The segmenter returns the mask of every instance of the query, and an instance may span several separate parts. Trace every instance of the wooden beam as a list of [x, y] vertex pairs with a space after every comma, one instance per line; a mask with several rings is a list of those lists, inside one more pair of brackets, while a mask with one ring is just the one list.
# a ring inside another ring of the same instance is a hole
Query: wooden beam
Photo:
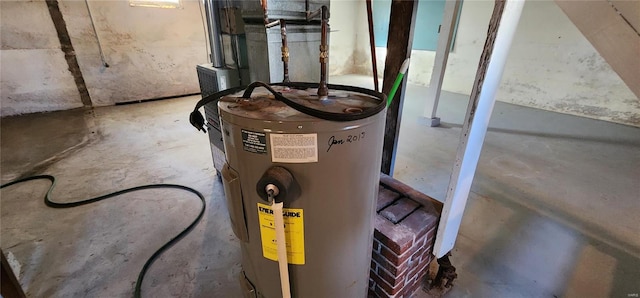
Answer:
[[489, 22], [488, 32], [483, 51], [481, 55], [476, 75], [460, 137], [455, 160], [445, 199], [444, 205], [436, 234], [433, 253], [437, 258], [441, 258], [451, 251], [455, 243], [468, 197], [477, 167], [489, 122], [496, 100], [495, 96], [499, 87], [511, 44], [517, 28], [525, 0], [496, 0], [492, 17]]
[[[414, 28], [418, 5], [418, 0], [393, 0], [391, 6], [387, 46], [387, 52], [384, 72], [382, 93], [388, 94], [405, 59], [410, 57], [414, 33]], [[386, 118], [385, 136], [384, 140], [382, 162], [382, 172], [392, 177], [399, 132], [402, 110], [407, 79], [404, 79], [402, 84], [396, 93], [393, 100], [388, 108]]]
[[74, 79], [80, 96], [81, 101], [85, 107], [91, 107], [92, 103], [82, 72], [78, 63], [77, 57], [68, 32], [66, 23], [60, 10], [58, 0], [46, 0], [47, 7], [57, 33], [59, 41], [67, 63], [68, 69]]

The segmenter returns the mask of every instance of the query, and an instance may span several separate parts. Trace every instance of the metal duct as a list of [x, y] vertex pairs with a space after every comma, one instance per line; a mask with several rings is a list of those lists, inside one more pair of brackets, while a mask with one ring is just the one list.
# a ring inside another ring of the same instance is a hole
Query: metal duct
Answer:
[[208, 30], [208, 34], [211, 52], [211, 58], [212, 66], [218, 68], [225, 67], [223, 50], [222, 43], [221, 39], [220, 18], [219, 8], [216, 0], [204, 0], [206, 18]]

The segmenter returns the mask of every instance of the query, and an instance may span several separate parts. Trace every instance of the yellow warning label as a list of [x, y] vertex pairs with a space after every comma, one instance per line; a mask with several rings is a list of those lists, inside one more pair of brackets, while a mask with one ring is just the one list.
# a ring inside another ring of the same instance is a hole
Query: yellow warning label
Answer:
[[[283, 215], [285, 227], [285, 233], [288, 264], [305, 265], [304, 242], [304, 230], [303, 209], [299, 209], [283, 208]], [[269, 205], [257, 203], [263, 254], [265, 258], [275, 261], [277, 261], [277, 247], [275, 225], [273, 211]]]

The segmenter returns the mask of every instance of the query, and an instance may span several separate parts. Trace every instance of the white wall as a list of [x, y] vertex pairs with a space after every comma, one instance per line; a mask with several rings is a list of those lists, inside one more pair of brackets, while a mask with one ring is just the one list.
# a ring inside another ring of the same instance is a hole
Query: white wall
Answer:
[[330, 23], [329, 74], [332, 75], [349, 74], [355, 72], [354, 65], [354, 49], [356, 46], [356, 39], [353, 37], [360, 32], [354, 29], [359, 18], [355, 17], [358, 7], [357, 1], [349, 0], [332, 0], [330, 6]]
[[530, 1], [525, 7], [504, 74], [502, 87], [498, 94], [498, 99], [507, 102], [578, 115], [584, 115], [592, 118], [640, 126], [640, 101], [554, 2]]
[[[640, 101], [629, 89], [567, 17], [553, 1], [527, 1], [522, 16], [507, 63], [501, 87], [497, 96], [500, 101], [631, 125], [640, 126]], [[478, 0], [464, 0], [454, 50], [450, 55], [443, 86], [444, 90], [458, 93], [469, 94], [473, 84], [480, 54], [486, 38], [487, 27], [494, 5], [494, 1]], [[432, 70], [435, 53], [430, 51], [413, 51], [408, 81], [415, 84], [428, 85]], [[370, 75], [370, 66], [368, 50], [368, 38], [358, 38], [367, 34], [366, 13], [359, 15], [356, 23], [365, 25], [356, 28], [352, 33], [358, 43], [351, 49], [363, 63], [358, 64], [354, 61], [353, 72]], [[385, 48], [378, 48], [378, 72], [381, 79], [384, 70]], [[420, 34], [420, 28], [416, 28], [415, 34]]]
[[183, 7], [172, 9], [141, 7], [131, 7], [127, 0], [109, 1], [89, 1], [89, 5], [104, 54], [109, 67], [104, 67], [101, 62], [97, 40], [91, 25], [85, 1], [63, 0], [61, 7], [93, 104], [97, 106], [110, 105], [114, 103], [180, 95], [199, 92], [196, 65], [207, 62], [206, 39], [198, 3], [194, 0], [182, 0]]
[[[69, 0], [59, 0], [62, 14], [66, 24], [85, 83], [94, 106], [110, 105], [114, 103], [180, 95], [199, 92], [195, 65], [207, 62], [206, 41], [199, 4], [196, 0], [182, 0], [183, 8], [172, 9], [131, 7], [127, 0], [89, 1], [98, 35], [109, 67], [104, 67], [100, 58], [98, 44], [90, 20], [85, 1]], [[82, 106], [79, 93], [61, 49], [58, 37], [44, 0], [31, 1], [1, 1], [1, 78], [2, 116], [76, 108]]]
[[73, 77], [69, 71], [68, 66], [45, 2], [41, 1], [0, 1], [0, 89], [1, 105], [0, 112], [1, 116], [75, 108], [83, 106]]

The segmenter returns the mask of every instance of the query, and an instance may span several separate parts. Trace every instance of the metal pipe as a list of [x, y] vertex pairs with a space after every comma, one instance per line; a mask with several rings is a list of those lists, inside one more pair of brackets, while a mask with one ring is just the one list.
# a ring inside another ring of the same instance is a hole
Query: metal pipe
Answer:
[[379, 85], [377, 69], [377, 62], [375, 42], [374, 29], [373, 22], [372, 9], [372, 5], [371, 0], [366, 0], [368, 23], [369, 36], [371, 53], [372, 64], [372, 68], [374, 84], [375, 91], [379, 92]]
[[[240, 64], [240, 60], [241, 60], [239, 56], [240, 50], [237, 39], [237, 35], [230, 35], [230, 40], [232, 56], [233, 62], [238, 69], [243, 68]], [[230, 31], [232, 26], [230, 20], [229, 15], [231, 12], [232, 8], [231, 4], [229, 0], [225, 0], [223, 9], [227, 9], [226, 17], [224, 20], [220, 20], [221, 22], [224, 21], [226, 24], [226, 26]], [[225, 67], [227, 67], [227, 61], [224, 61]], [[215, 1], [221, 1], [217, 0]]]
[[327, 74], [327, 64], [329, 56], [328, 53], [329, 50], [327, 40], [328, 26], [329, 12], [327, 6], [322, 6], [321, 10], [322, 10], [321, 40], [320, 51], [320, 57], [319, 59], [321, 67], [321, 76], [319, 84], [317, 93], [319, 97], [328, 97]]
[[312, 12], [307, 10], [306, 13], [306, 21], [308, 22], [312, 20], [314, 18], [321, 14], [322, 10], [322, 8], [321, 8]]
[[280, 24], [280, 20], [277, 20], [269, 23], [265, 23], [265, 28], [270, 28]]
[[[269, 23], [269, 20], [267, 15], [268, 1], [269, 0], [260, 0], [263, 12], [264, 19], [264, 23], [267, 24]], [[269, 28], [268, 26], [267, 28]]]
[[220, 24], [218, 20], [220, 19], [219, 11], [217, 1], [213, 0], [204, 0], [205, 7], [205, 11], [208, 28], [208, 33], [211, 51], [211, 62], [213, 67], [224, 67], [223, 50], [221, 39], [221, 33]]
[[98, 33], [95, 26], [94, 21], [88, 1], [89, 0], [85, 0], [85, 2], [87, 9], [88, 14], [91, 24], [93, 30], [95, 35], [99, 51], [100, 56], [104, 67], [108, 69], [109, 65], [106, 61], [106, 60], [100, 40]]
[[289, 57], [289, 51], [287, 43], [286, 21], [284, 19], [280, 19], [280, 24], [282, 44], [281, 50], [282, 54], [283, 68], [283, 82], [290, 82], [289, 77], [288, 67]]

